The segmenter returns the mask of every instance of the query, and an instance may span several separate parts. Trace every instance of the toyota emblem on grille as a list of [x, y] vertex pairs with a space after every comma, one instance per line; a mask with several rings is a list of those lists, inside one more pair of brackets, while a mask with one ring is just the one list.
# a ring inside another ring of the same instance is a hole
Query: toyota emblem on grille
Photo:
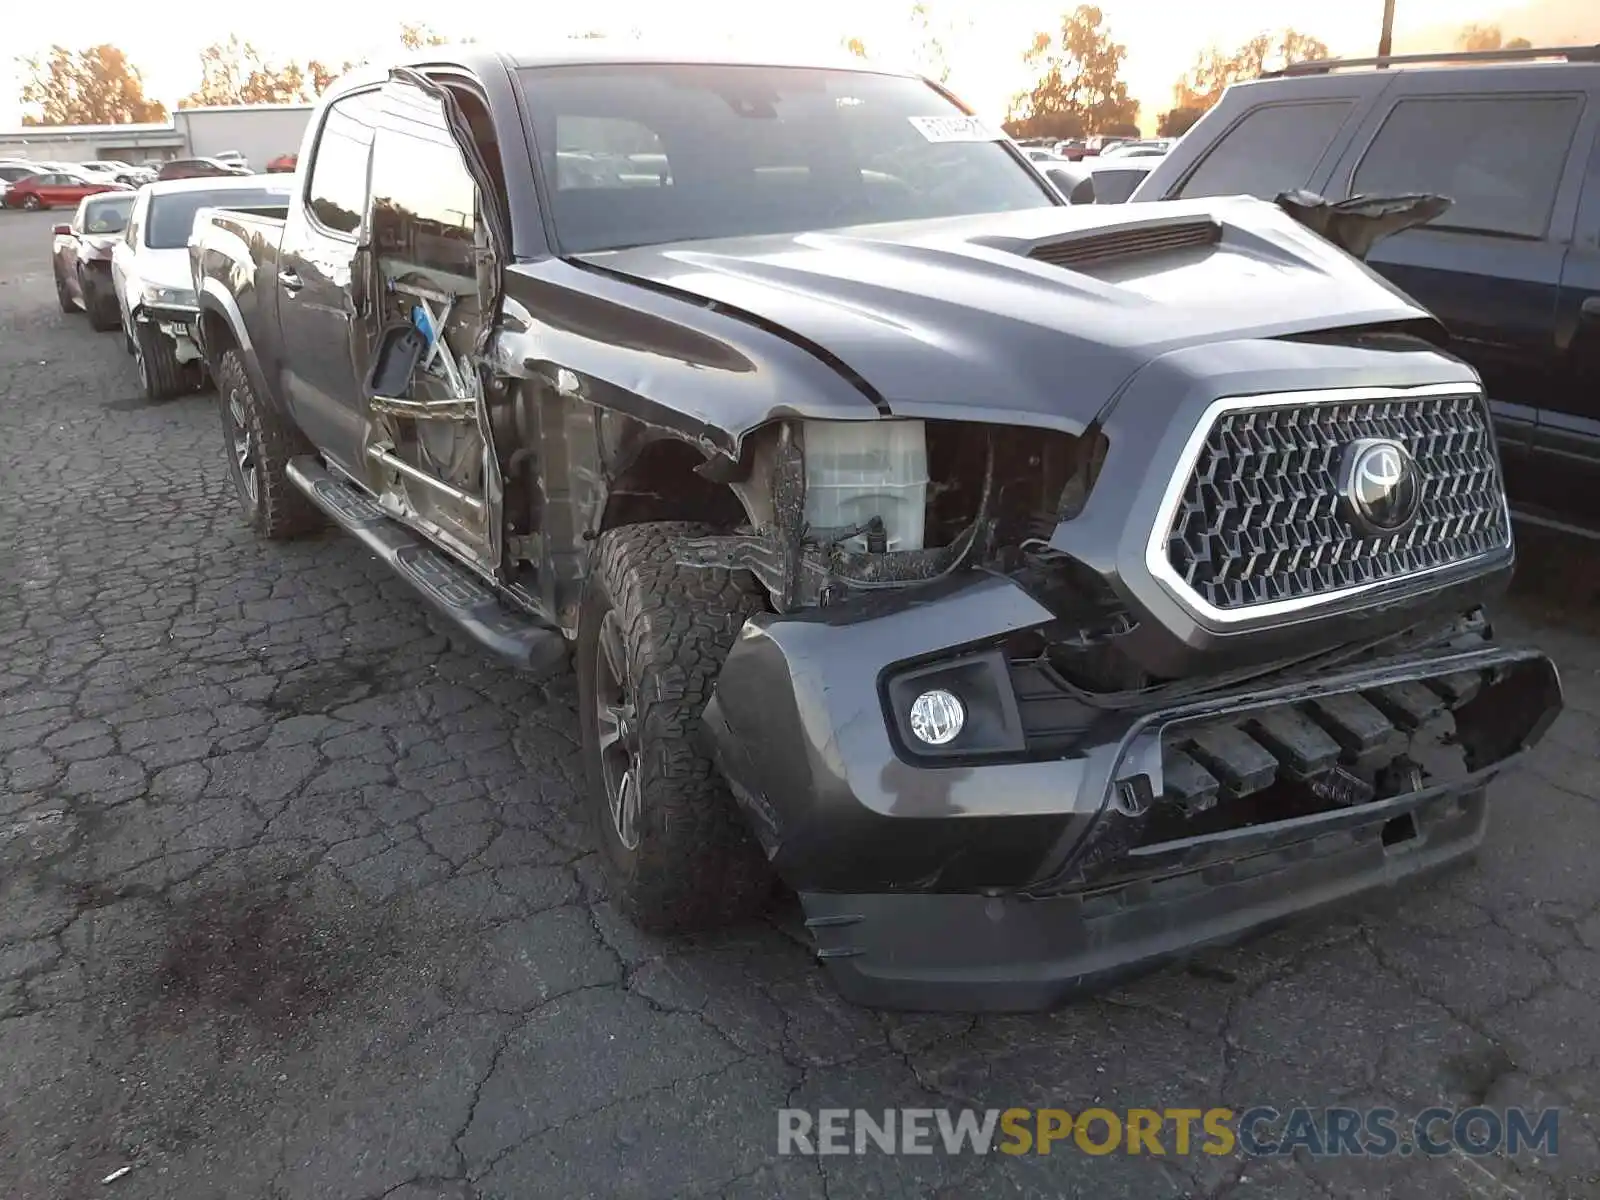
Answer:
[[1414, 460], [1402, 444], [1389, 439], [1363, 439], [1351, 443], [1346, 450], [1341, 473], [1340, 488], [1348, 518], [1358, 530], [1370, 536], [1386, 536], [1401, 532], [1415, 519], [1421, 500], [1420, 480]]

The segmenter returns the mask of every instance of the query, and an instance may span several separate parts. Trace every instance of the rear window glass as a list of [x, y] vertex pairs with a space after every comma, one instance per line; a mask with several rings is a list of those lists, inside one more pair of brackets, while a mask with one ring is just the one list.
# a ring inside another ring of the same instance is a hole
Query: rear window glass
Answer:
[[547, 180], [553, 185], [553, 218], [562, 249], [572, 253], [694, 239], [777, 233], [1048, 206], [1054, 202], [1043, 184], [997, 138], [922, 80], [867, 72], [771, 67], [630, 64], [525, 69], [519, 72]]
[[1357, 169], [1352, 182], [1352, 194], [1442, 193], [1454, 200], [1451, 209], [1429, 226], [1532, 238], [1544, 237], [1582, 107], [1580, 96], [1553, 96], [1498, 98], [1439, 97], [1403, 100], [1395, 106]]
[[1268, 105], [1256, 109], [1231, 128], [1206, 156], [1177, 193], [1181, 197], [1250, 195], [1269, 200], [1282, 192], [1306, 186], [1352, 109], [1350, 101]]
[[288, 190], [244, 189], [225, 189], [183, 192], [152, 196], [149, 207], [144, 245], [152, 249], [173, 249], [187, 246], [196, 213], [202, 207], [248, 208], [253, 207], [282, 207], [288, 204]]
[[136, 197], [132, 193], [111, 198], [91, 201], [86, 207], [84, 222], [84, 231], [91, 234], [114, 234], [124, 231]]

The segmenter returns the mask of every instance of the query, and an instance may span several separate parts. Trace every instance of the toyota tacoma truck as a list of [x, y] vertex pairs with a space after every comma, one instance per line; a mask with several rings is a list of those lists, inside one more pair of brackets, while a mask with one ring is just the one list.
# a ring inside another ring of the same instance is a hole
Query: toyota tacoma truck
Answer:
[[292, 538], [330, 523], [356, 537], [477, 643], [531, 673], [575, 663], [588, 808], [614, 900], [640, 927], [685, 931], [751, 913], [782, 883], [797, 894], [817, 954], [849, 998], [888, 1007], [980, 1010], [1041, 1008], [1130, 972], [1443, 866], [1472, 852], [1486, 833], [1485, 785], [1541, 737], [1562, 703], [1549, 659], [1495, 641], [1484, 611], [1514, 567], [1511, 526], [1479, 376], [1446, 351], [1437, 321], [1342, 248], [1437, 210], [1437, 198], [1328, 206], [1314, 196], [1072, 208], [1011, 144], [934, 83], [865, 67], [663, 58], [580, 45], [550, 54], [438, 50], [336, 83], [309, 122], [287, 207], [201, 214], [190, 245], [203, 351], [217, 387], [230, 469], [246, 517], [265, 538]]

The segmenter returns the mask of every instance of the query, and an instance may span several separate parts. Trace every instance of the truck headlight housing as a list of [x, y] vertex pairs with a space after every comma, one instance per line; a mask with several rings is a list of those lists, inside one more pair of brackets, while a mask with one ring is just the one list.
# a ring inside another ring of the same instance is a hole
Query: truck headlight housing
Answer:
[[[804, 517], [813, 530], [863, 530], [876, 516], [883, 524], [883, 544], [876, 549], [891, 551], [923, 549], [928, 473], [925, 424], [918, 420], [864, 420], [860, 421], [803, 421], [806, 491]], [[840, 545], [860, 553], [872, 549], [864, 531], [839, 538]]]
[[198, 308], [196, 295], [193, 289], [146, 284], [141, 289], [141, 299], [144, 305], [154, 307], [181, 308]]

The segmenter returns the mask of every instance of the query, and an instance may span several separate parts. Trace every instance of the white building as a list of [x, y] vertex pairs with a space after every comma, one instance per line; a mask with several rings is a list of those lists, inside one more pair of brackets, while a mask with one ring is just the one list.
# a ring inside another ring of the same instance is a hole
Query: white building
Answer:
[[0, 156], [65, 162], [113, 159], [135, 163], [195, 156], [213, 156], [224, 151], [236, 151], [245, 156], [251, 166], [260, 171], [276, 156], [296, 153], [314, 106], [305, 104], [180, 108], [169, 123], [96, 126], [33, 126], [0, 133]]

